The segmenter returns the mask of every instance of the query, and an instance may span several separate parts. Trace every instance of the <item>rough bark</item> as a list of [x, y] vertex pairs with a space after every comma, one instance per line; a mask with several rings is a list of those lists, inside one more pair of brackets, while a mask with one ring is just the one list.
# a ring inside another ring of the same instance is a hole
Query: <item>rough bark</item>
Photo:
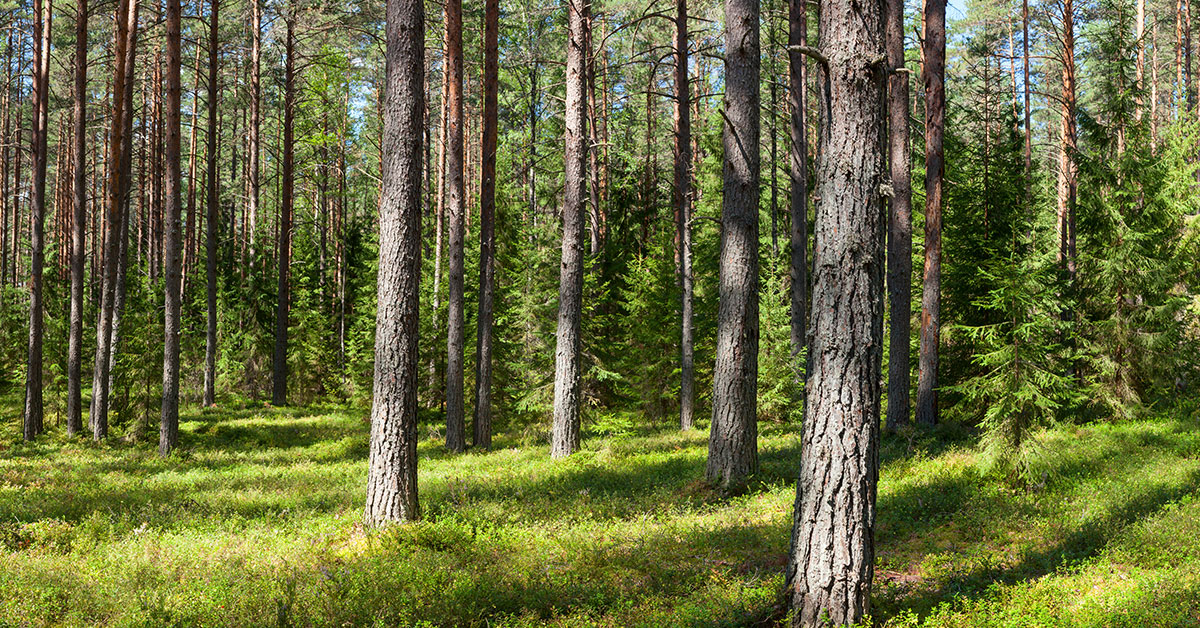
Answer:
[[496, 157], [498, 134], [498, 64], [499, 0], [485, 0], [484, 43], [482, 141], [480, 195], [480, 277], [477, 334], [475, 406], [473, 421], [473, 446], [490, 450], [492, 438], [492, 407], [491, 400], [494, 280], [495, 252], [495, 215]]
[[[887, 263], [890, 318], [887, 429], [893, 431], [909, 421], [910, 373], [911, 293], [912, 258], [911, 193], [911, 154], [909, 150], [909, 74], [894, 71], [889, 78], [888, 106], [889, 160], [892, 191], [889, 213]], [[905, 67], [904, 16], [904, 0], [886, 0], [886, 44], [889, 67], [898, 70]]]
[[420, 0], [387, 0], [387, 88], [384, 118], [378, 302], [370, 456], [364, 520], [368, 526], [380, 526], [389, 522], [416, 520], [419, 516], [417, 477], [417, 409], [419, 312], [422, 113], [425, 99], [422, 77], [424, 42], [424, 3]]
[[719, 304], [712, 416], [706, 474], [707, 479], [728, 490], [740, 489], [758, 469], [756, 416], [759, 319], [758, 205], [760, 181], [759, 85], [760, 77], [759, 3], [753, 0], [725, 0], [726, 43], [725, 64], [724, 189], [719, 269]]
[[218, 213], [217, 127], [218, 99], [218, 54], [219, 46], [218, 19], [220, 0], [210, 0], [210, 26], [208, 60], [208, 100], [207, 104], [208, 126], [207, 132], [206, 253], [207, 315], [203, 405], [207, 407], [215, 404], [215, 369], [217, 337], [216, 288], [217, 280], [217, 237], [219, 228]]
[[926, 161], [925, 248], [919, 356], [919, 368], [916, 410], [916, 421], [923, 425], [935, 425], [939, 414], [937, 397], [940, 332], [941, 235], [944, 168], [943, 141], [945, 117], [945, 56], [946, 50], [945, 27], [946, 0], [927, 0], [925, 15], [925, 62], [923, 76], [926, 98], [925, 124], [926, 130]]
[[465, 449], [464, 354], [465, 321], [464, 308], [464, 224], [466, 211], [464, 193], [464, 119], [463, 94], [462, 0], [448, 0], [445, 4], [445, 61], [447, 68], [448, 87], [447, 91], [446, 206], [448, 224], [448, 289], [446, 395], [446, 447], [451, 451], [460, 452]]
[[885, 80], [883, 3], [858, 3], [853, 0], [825, 1], [820, 18], [821, 51], [829, 62], [829, 105], [820, 159], [808, 380], [792, 538], [786, 582], [793, 627], [856, 624], [868, 614], [874, 563], [875, 498], [877, 482], [883, 317], [884, 235], [886, 220], [881, 194], [886, 172], [883, 157], [883, 95]]
[[691, 113], [688, 65], [688, 15], [687, 0], [676, 0], [674, 53], [675, 57], [674, 76], [675, 97], [674, 102], [674, 203], [676, 208], [679, 275], [681, 292], [680, 389], [680, 428], [689, 431], [694, 426], [695, 385], [693, 323], [693, 300], [694, 289], [692, 264], [691, 187]]
[[804, 378], [804, 365], [801, 356], [806, 344], [808, 296], [808, 139], [806, 126], [807, 98], [807, 62], [797, 46], [806, 47], [808, 22], [805, 0], [789, 0], [789, 101], [791, 118], [790, 131], [791, 138], [790, 163], [791, 190], [789, 211], [790, 215], [790, 340], [791, 356], [797, 381]]
[[287, 354], [290, 293], [290, 266], [291, 238], [294, 196], [294, 130], [295, 84], [294, 44], [295, 6], [289, 6], [286, 18], [285, 75], [283, 135], [283, 148], [280, 219], [279, 217], [277, 300], [275, 328], [275, 340], [272, 364], [272, 404], [279, 406], [285, 405], [287, 397]]
[[163, 388], [161, 407], [159, 454], [166, 457], [178, 443], [179, 403], [181, 288], [182, 284], [181, 249], [182, 180], [181, 165], [181, 11], [180, 0], [166, 0], [166, 45], [167, 55], [166, 72], [165, 133], [166, 191], [164, 242], [164, 266], [165, 290]]
[[580, 443], [581, 378], [581, 331], [584, 233], [584, 206], [586, 202], [586, 167], [587, 151], [585, 78], [587, 0], [568, 0], [568, 28], [566, 81], [564, 202], [562, 211], [563, 229], [561, 254], [559, 299], [551, 454], [556, 459], [575, 453]]
[[[24, 440], [32, 440], [43, 431], [43, 379], [42, 374], [44, 322], [43, 299], [44, 235], [47, 156], [47, 125], [49, 97], [49, 80], [52, 1], [34, 0], [34, 48], [32, 110], [32, 163], [30, 216], [31, 250], [29, 327], [27, 374], [23, 429]], [[16, 241], [16, 229], [13, 234]]]
[[68, 354], [67, 434], [72, 437], [82, 431], [82, 366], [85, 228], [87, 195], [86, 144], [86, 127], [88, 30], [87, 25], [88, 7], [87, 0], [77, 0], [73, 124], [73, 211], [70, 263], [70, 308]]

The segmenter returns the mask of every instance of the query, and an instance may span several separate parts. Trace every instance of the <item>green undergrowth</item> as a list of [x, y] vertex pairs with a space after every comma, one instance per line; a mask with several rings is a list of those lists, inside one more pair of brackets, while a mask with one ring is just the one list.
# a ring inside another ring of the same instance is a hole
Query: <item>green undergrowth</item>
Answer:
[[[760, 435], [761, 472], [744, 495], [724, 498], [702, 483], [707, 432], [639, 428], [634, 421], [612, 430], [612, 418], [585, 432], [584, 450], [566, 461], [551, 461], [539, 434], [500, 434], [494, 451], [449, 455], [441, 446], [436, 425], [422, 424], [419, 452], [422, 522], [370, 534], [361, 528], [369, 425], [363, 409], [317, 407], [194, 410], [183, 418], [179, 454], [160, 461], [152, 444], [112, 441], [99, 446], [53, 434], [24, 445], [12, 419], [0, 431], [0, 625], [429, 626], [770, 626], [782, 620], [782, 586], [800, 444], [798, 425], [763, 424]], [[1041, 484], [1020, 489], [980, 474], [975, 438], [965, 430], [950, 428], [884, 437], [878, 506], [875, 622], [888, 626], [1188, 626], [1200, 624], [1200, 432], [1194, 417], [1175, 417], [1135, 423], [1063, 428], [1041, 436], [1049, 457]]]

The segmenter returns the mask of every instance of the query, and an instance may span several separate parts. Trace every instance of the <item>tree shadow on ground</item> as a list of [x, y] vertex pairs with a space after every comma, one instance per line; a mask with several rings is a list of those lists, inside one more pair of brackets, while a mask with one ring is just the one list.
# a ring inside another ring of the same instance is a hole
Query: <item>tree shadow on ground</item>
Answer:
[[[987, 547], [960, 548], [954, 553], [967, 559], [965, 568], [956, 566], [929, 586], [917, 579], [914, 587], [902, 586], [882, 597], [880, 607], [885, 614], [907, 608], [924, 617], [940, 604], [955, 598], [976, 599], [985, 596], [994, 584], [1008, 585], [1033, 580], [1080, 564], [1102, 553], [1124, 530], [1186, 496], [1200, 491], [1200, 470], [1192, 470], [1178, 483], [1159, 483], [1146, 487], [1112, 503], [1102, 512], [1084, 521], [1052, 542], [1021, 552], [1014, 561], [997, 560], [993, 557], [971, 557], [973, 552]], [[952, 521], [955, 513], [979, 498], [973, 494], [978, 486], [968, 481], [950, 478], [943, 482], [920, 486], [881, 502], [880, 513], [888, 513], [892, 507], [902, 512], [917, 502], [936, 506], [927, 520], [918, 519], [905, 530], [917, 534], [922, 524], [928, 524], [924, 532], [929, 535], [938, 525], [938, 515], [948, 515], [942, 521]], [[1015, 504], [1007, 502], [988, 505], [972, 504], [970, 509], [982, 517], [989, 512], [1014, 523], [1037, 515], [1037, 505], [1031, 501]], [[902, 538], [897, 533], [884, 533], [877, 538], [877, 544], [883, 547]], [[1092, 460], [1082, 460], [1070, 466], [1081, 469], [1099, 469]], [[1087, 477], [1074, 479], [1075, 484], [1087, 481]], [[1130, 466], [1137, 467], [1136, 459]]]
[[615, 625], [656, 625], [655, 612], [670, 613], [672, 625], [711, 626], [749, 626], [765, 624], [777, 613], [778, 587], [783, 568], [777, 561], [787, 543], [776, 524], [735, 522], [683, 529], [670, 526], [638, 528], [632, 536], [614, 539], [610, 536], [541, 539], [530, 543], [510, 543], [503, 539], [430, 522], [394, 528], [372, 537], [371, 551], [346, 559], [331, 555], [310, 557], [312, 563], [287, 575], [294, 589], [291, 599], [280, 601], [291, 610], [294, 623], [356, 625], [377, 622], [400, 624], [419, 620], [445, 626], [482, 626], [513, 617], [540, 622], [568, 617], [608, 618]]

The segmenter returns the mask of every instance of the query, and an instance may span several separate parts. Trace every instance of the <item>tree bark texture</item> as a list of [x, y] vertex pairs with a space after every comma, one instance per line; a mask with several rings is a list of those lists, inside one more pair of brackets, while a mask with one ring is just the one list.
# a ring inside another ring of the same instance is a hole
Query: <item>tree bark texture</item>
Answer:
[[125, 126], [125, 116], [129, 115], [130, 103], [125, 102], [125, 90], [127, 54], [135, 34], [137, 14], [135, 0], [119, 2], [117, 12], [117, 34], [115, 38], [112, 118], [109, 137], [108, 152], [107, 216], [105, 222], [100, 316], [97, 328], [97, 345], [94, 366], [91, 410], [89, 418], [94, 439], [98, 441], [107, 438], [109, 402], [109, 373], [112, 348], [112, 338], [117, 296], [117, 280], [120, 267], [120, 243], [123, 200], [121, 196], [123, 170], [120, 166]]
[[215, 404], [215, 370], [217, 343], [217, 322], [216, 299], [217, 277], [217, 239], [219, 227], [218, 215], [218, 182], [217, 155], [218, 71], [218, 59], [219, 43], [218, 20], [220, 0], [210, 0], [210, 16], [208, 91], [207, 113], [208, 117], [207, 142], [206, 243], [206, 279], [207, 315], [203, 405], [207, 407]]
[[473, 446], [490, 450], [492, 438], [492, 405], [491, 401], [494, 279], [495, 256], [496, 160], [498, 133], [498, 64], [499, 0], [485, 0], [484, 41], [482, 143], [480, 195], [480, 277], [477, 328], [476, 379], [475, 404], [473, 427]]
[[[44, 237], [47, 156], [47, 126], [49, 111], [49, 80], [52, 3], [48, 0], [34, 0], [34, 48], [32, 110], [32, 162], [30, 219], [31, 247], [29, 332], [26, 389], [23, 428], [24, 440], [32, 440], [43, 431], [43, 346], [44, 324], [43, 295]], [[16, 242], [17, 233], [14, 228], [13, 237]], [[17, 258], [14, 252], [14, 267]]]
[[937, 396], [940, 334], [941, 235], [944, 168], [943, 142], [945, 118], [945, 56], [946, 52], [945, 19], [946, 0], [927, 0], [925, 18], [925, 63], [923, 76], [926, 96], [925, 118], [926, 160], [925, 248], [920, 337], [918, 386], [916, 408], [916, 422], [923, 425], [936, 425], [939, 413]]
[[[888, 125], [890, 178], [892, 190], [888, 222], [887, 267], [890, 318], [887, 429], [891, 432], [909, 421], [912, 251], [911, 198], [911, 154], [909, 148], [909, 74], [902, 72], [892, 72], [888, 81]], [[886, 0], [886, 46], [889, 67], [896, 71], [905, 67], [904, 0]]]
[[448, 87], [447, 91], [446, 202], [449, 241], [448, 282], [446, 395], [446, 447], [451, 451], [460, 452], [465, 449], [464, 354], [465, 321], [464, 310], [464, 238], [466, 209], [464, 194], [464, 121], [463, 88], [462, 0], [447, 0], [445, 4], [445, 61], [447, 68]]
[[692, 265], [691, 186], [691, 111], [688, 66], [688, 15], [687, 0], [676, 0], [675, 32], [674, 51], [675, 55], [674, 78], [675, 95], [674, 110], [675, 133], [674, 154], [674, 202], [676, 207], [679, 277], [681, 291], [680, 390], [680, 428], [689, 431], [694, 426], [695, 384], [693, 322], [694, 287]]
[[883, 320], [884, 238], [886, 219], [881, 187], [885, 180], [883, 137], [884, 93], [888, 67], [884, 57], [883, 3], [859, 3], [854, 0], [826, 0], [820, 16], [821, 51], [828, 60], [828, 112], [819, 162], [817, 219], [809, 346], [810, 355], [798, 484], [786, 585], [793, 626], [820, 626], [858, 623], [867, 615], [874, 563], [875, 498], [877, 481]]
[[386, 82], [383, 140], [382, 188], [380, 212], [380, 248], [373, 398], [365, 523], [375, 527], [394, 522], [419, 519], [417, 476], [417, 411], [419, 314], [422, 117], [425, 98], [422, 73], [424, 49], [424, 4], [422, 0], [388, 0], [386, 8]]
[[294, 169], [295, 50], [294, 32], [295, 20], [295, 6], [289, 6], [286, 18], [285, 76], [282, 181], [279, 235], [276, 323], [275, 328], [275, 341], [272, 364], [272, 403], [278, 406], [285, 405], [287, 398], [287, 357], [290, 286], [289, 281], [293, 207]]
[[797, 380], [804, 378], [804, 366], [801, 355], [806, 345], [808, 297], [808, 141], [806, 125], [807, 97], [807, 62], [797, 46], [807, 46], [808, 21], [805, 0], [789, 0], [789, 100], [791, 119], [790, 131], [791, 137], [790, 166], [791, 187], [790, 206], [790, 347]]
[[165, 129], [166, 195], [164, 241], [164, 266], [165, 290], [163, 385], [160, 430], [159, 454], [166, 457], [178, 443], [181, 309], [182, 268], [181, 251], [182, 178], [181, 167], [181, 0], [166, 0], [166, 48], [167, 52], [166, 75]]
[[575, 453], [580, 443], [581, 377], [581, 334], [584, 232], [584, 206], [586, 202], [586, 167], [587, 151], [585, 79], [587, 0], [568, 0], [568, 30], [566, 80], [564, 204], [562, 213], [563, 227], [561, 257], [551, 454], [556, 459]]
[[760, 99], [759, 92], [760, 70], [759, 5], [756, 0], [725, 0], [726, 43], [725, 64], [724, 188], [719, 268], [719, 304], [712, 416], [706, 472], [707, 479], [727, 490], [740, 489], [758, 469], [757, 444], [757, 371], [759, 336], [758, 207], [760, 180]]
[[71, 239], [70, 272], [71, 278], [68, 353], [68, 379], [67, 434], [72, 437], [82, 431], [82, 370], [84, 299], [84, 265], [87, 188], [86, 109], [87, 99], [88, 7], [87, 0], [77, 0], [73, 122], [74, 126], [73, 138], [72, 167], [73, 216]]

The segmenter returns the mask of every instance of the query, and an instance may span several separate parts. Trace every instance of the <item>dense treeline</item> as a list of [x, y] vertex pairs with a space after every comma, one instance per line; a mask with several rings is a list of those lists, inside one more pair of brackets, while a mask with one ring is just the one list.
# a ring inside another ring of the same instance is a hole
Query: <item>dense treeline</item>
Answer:
[[[6, 27], [0, 39], [0, 377], [27, 392], [22, 426], [28, 440], [47, 430], [144, 440], [158, 423], [163, 455], [178, 444], [178, 405], [340, 402], [374, 406], [368, 522], [417, 518], [415, 428], [427, 421], [452, 451], [490, 447], [493, 431], [520, 432], [566, 457], [587, 434], [620, 432], [635, 424], [711, 429], [707, 478], [729, 492], [744, 490], [757, 470], [757, 421], [806, 421], [788, 586], [798, 622], [856, 621], [867, 613], [879, 434], [955, 421], [981, 431], [994, 472], [1022, 485], [1044, 474], [1038, 431], [1054, 423], [1134, 419], [1196, 386], [1196, 239], [1200, 98], [1189, 5], [1142, 0], [928, 2], [918, 9], [899, 2], [547, 2], [535, 0], [357, 3], [240, 0], [75, 2], [21, 1], [0, 4]], [[839, 525], [855, 529], [848, 558], [823, 556], [817, 545]]]

